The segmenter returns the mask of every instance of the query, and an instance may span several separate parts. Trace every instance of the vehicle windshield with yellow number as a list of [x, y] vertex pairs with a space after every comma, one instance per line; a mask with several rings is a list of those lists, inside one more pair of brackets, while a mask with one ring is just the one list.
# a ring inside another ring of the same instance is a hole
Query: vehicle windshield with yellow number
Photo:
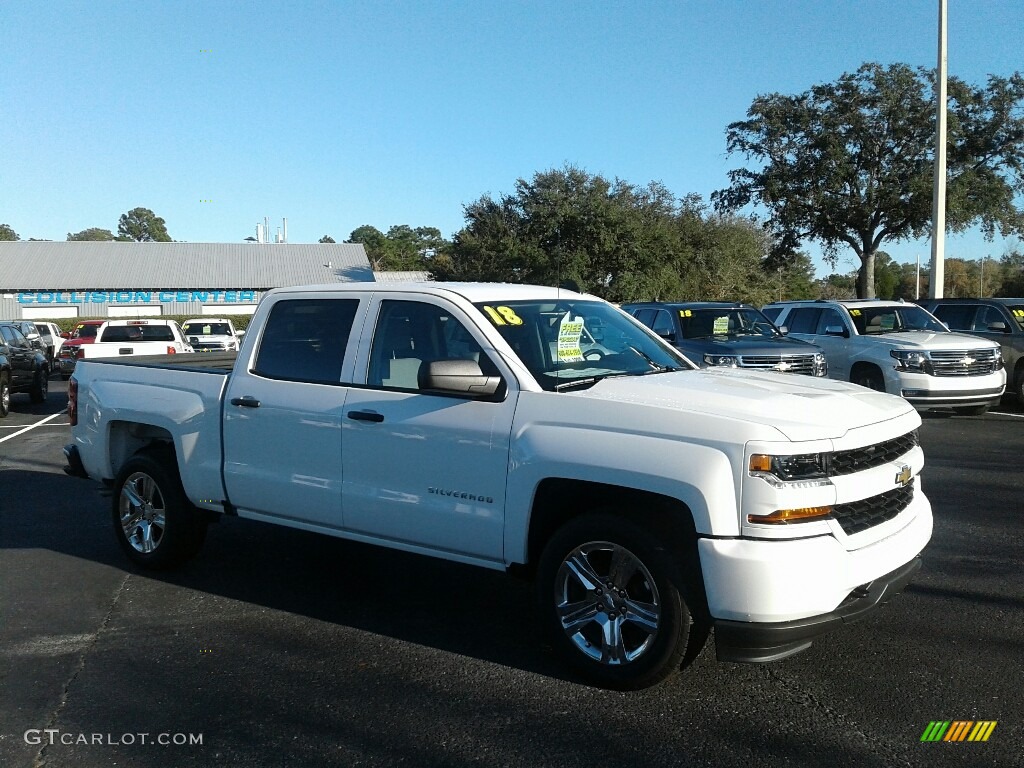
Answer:
[[611, 305], [603, 302], [584, 301], [520, 301], [499, 305], [479, 304], [475, 305], [499, 331], [540, 385], [546, 390], [557, 391], [588, 387], [603, 379], [616, 376], [635, 376], [694, 369], [693, 365], [673, 349]]

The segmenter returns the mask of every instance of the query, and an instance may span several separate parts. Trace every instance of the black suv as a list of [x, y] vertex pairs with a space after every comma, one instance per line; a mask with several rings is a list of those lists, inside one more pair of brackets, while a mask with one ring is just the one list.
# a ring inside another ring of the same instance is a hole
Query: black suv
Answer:
[[1024, 298], [951, 298], [922, 300], [917, 302], [952, 330], [978, 335], [996, 342], [1000, 345], [1003, 359], [1008, 378], [1008, 391], [1015, 393], [1020, 402], [1024, 403]]
[[49, 370], [45, 356], [37, 347], [31, 343], [14, 323], [0, 322], [0, 418], [9, 414], [11, 394], [28, 393], [32, 403], [43, 403], [47, 397]]
[[788, 338], [760, 311], [749, 305], [723, 302], [681, 302], [671, 303], [650, 302], [622, 305], [623, 309], [681, 351], [691, 360], [702, 367], [719, 366], [789, 372], [824, 377], [827, 373], [826, 357], [819, 347], [805, 341]]

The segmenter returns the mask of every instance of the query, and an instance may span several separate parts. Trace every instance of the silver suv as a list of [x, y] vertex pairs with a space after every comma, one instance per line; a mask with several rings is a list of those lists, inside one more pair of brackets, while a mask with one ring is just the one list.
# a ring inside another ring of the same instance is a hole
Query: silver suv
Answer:
[[902, 396], [919, 409], [950, 408], [963, 415], [979, 415], [999, 401], [1005, 389], [1006, 375], [998, 344], [977, 337], [954, 333], [919, 305], [900, 302], [871, 300], [827, 301], [774, 302], [763, 308], [764, 314], [795, 337], [814, 343], [825, 351], [829, 377]]

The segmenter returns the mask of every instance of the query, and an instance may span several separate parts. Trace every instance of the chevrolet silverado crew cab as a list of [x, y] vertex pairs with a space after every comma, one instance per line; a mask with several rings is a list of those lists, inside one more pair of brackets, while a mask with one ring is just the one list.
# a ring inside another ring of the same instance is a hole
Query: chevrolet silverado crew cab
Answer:
[[654, 684], [693, 659], [713, 629], [719, 660], [765, 663], [803, 650], [821, 633], [866, 615], [910, 581], [932, 532], [932, 510], [920, 487], [919, 413], [904, 400], [843, 382], [770, 372], [697, 368], [642, 324], [600, 299], [555, 288], [493, 284], [352, 284], [275, 289], [264, 296], [231, 368], [229, 355], [80, 361], [68, 390], [73, 442], [66, 447], [67, 471], [112, 485], [112, 524], [122, 549], [140, 567], [169, 568], [198, 553], [210, 518], [238, 516], [515, 573], [535, 578], [542, 614], [558, 652], [587, 678], [611, 688], [638, 688]]
[[896, 301], [863, 300], [819, 301], [775, 302], [763, 308], [765, 314], [794, 337], [813, 342], [825, 351], [830, 377], [903, 397], [919, 409], [950, 408], [962, 415], [978, 415], [998, 403], [1005, 389], [1006, 375], [998, 344], [984, 339], [953, 332], [920, 306]]
[[622, 308], [702, 367], [713, 366], [770, 370], [825, 377], [827, 370], [826, 357], [819, 348], [807, 342], [788, 338], [759, 311], [750, 305], [721, 302], [678, 302], [670, 303], [649, 302], [623, 305]]

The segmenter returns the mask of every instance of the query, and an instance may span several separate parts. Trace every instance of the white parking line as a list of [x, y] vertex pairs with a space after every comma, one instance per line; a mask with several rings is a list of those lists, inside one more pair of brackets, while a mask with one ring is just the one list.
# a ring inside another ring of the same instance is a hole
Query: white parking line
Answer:
[[4, 442], [35, 428], [43, 425], [55, 418], [63, 416], [67, 416], [65, 412], [59, 412], [49, 416], [42, 420], [36, 423], [23, 428], [20, 430], [0, 439], [0, 443]]

